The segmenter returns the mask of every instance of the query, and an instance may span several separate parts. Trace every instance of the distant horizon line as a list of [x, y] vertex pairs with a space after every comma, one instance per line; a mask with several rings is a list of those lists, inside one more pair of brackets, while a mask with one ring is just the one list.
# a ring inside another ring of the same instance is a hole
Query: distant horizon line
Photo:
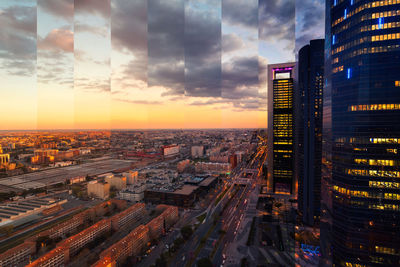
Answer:
[[96, 131], [140, 131], [159, 130], [243, 130], [250, 129], [248, 130], [261, 129], [267, 129], [267, 126], [266, 128], [254, 127], [245, 127], [247, 128], [234, 127], [226, 128], [222, 127], [220, 128], [125, 128], [103, 129], [78, 129], [80, 128], [74, 129], [16, 129], [4, 130], [0, 130], [0, 132], [23, 132], [44, 131]]

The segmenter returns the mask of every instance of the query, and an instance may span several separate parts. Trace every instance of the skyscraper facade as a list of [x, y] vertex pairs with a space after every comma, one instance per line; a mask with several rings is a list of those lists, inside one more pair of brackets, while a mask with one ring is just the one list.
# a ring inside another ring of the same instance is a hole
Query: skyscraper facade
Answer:
[[302, 220], [305, 224], [312, 225], [319, 220], [320, 212], [321, 190], [322, 126], [322, 102], [324, 79], [324, 39], [311, 40], [309, 45], [304, 46], [299, 50], [298, 63], [298, 80], [297, 84], [298, 88], [298, 104], [299, 112], [296, 113], [296, 131], [297, 135], [296, 162], [296, 174], [299, 183], [298, 192], [298, 204], [299, 210], [302, 216]]
[[282, 64], [273, 64], [268, 66], [268, 87], [269, 89], [268, 102], [268, 174], [267, 185], [270, 192], [282, 194], [292, 194], [296, 193], [295, 189], [294, 160], [294, 142], [295, 137], [294, 120], [295, 104], [294, 85], [295, 63], [286, 63]]
[[324, 121], [323, 184], [322, 189], [331, 188], [325, 195], [322, 210], [324, 222], [328, 222], [329, 227], [321, 227], [322, 231], [328, 230], [328, 234], [321, 233], [321, 240], [330, 240], [330, 245], [320, 244], [324, 256], [336, 266], [400, 266], [400, 86], [400, 0], [373, 1], [361, 0], [327, 0], [326, 22], [325, 65], [326, 82], [324, 92]]

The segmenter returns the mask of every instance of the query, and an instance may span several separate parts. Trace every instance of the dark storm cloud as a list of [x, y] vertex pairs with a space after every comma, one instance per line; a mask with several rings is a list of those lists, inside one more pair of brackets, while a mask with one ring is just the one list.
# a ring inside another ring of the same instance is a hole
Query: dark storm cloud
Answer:
[[148, 86], [163, 86], [168, 88], [167, 94], [184, 94], [184, 4], [184, 0], [172, 0], [168, 1], [156, 0], [148, 0]]
[[74, 0], [74, 5], [75, 13], [88, 13], [96, 15], [100, 15], [107, 19], [111, 18], [110, 17], [111, 11], [110, 1], [112, 0]]
[[54, 15], [54, 16], [61, 17], [69, 21], [72, 21], [74, 17], [74, 0], [56, 0], [58, 1], [50, 0], [38, 0], [37, 3], [38, 7], [40, 7]]
[[292, 42], [294, 42], [295, 38], [295, 0], [259, 0], [259, 38], [263, 40], [274, 41], [278, 41], [282, 40]]
[[114, 0], [116, 1], [112, 1], [111, 24], [111, 35], [112, 49], [117, 50], [131, 54], [133, 58], [125, 67], [124, 73], [126, 80], [131, 79], [135, 79], [147, 82], [148, 51], [147, 46], [147, 1]]
[[112, 1], [111, 30], [113, 49], [117, 49], [126, 50], [132, 53], [147, 53], [147, 1], [142, 1], [120, 0]]
[[266, 101], [263, 96], [259, 93], [259, 60], [257, 55], [252, 57], [236, 57], [223, 65], [222, 82], [223, 87], [222, 96], [225, 101], [230, 102], [237, 111], [246, 109], [255, 110], [262, 110], [262, 103]]
[[225, 64], [224, 63], [222, 77], [223, 92], [222, 96], [225, 98], [236, 99], [240, 99], [248, 97], [258, 97], [258, 84], [259, 86], [258, 73], [259, 73], [258, 68], [259, 63], [258, 61], [258, 57], [239, 57], [241, 58], [236, 58]]
[[239, 100], [235, 99], [213, 98], [214, 99], [204, 100], [206, 101], [198, 100], [189, 103], [189, 105], [193, 106], [197, 106], [218, 105], [229, 105], [233, 107], [235, 112], [236, 111], [241, 111], [246, 109], [249, 110], [266, 110], [264, 109], [262, 103], [266, 108], [266, 103], [265, 103], [259, 100], [261, 99], [255, 98], [250, 98]]
[[0, 10], [0, 56], [2, 68], [12, 75], [23, 76], [29, 76], [33, 74], [35, 70], [34, 64], [36, 59], [36, 19], [37, 15], [36, 11], [36, 7], [18, 6], [14, 6]]
[[258, 57], [236, 57], [223, 65], [222, 82], [223, 89], [221, 97], [216, 97], [204, 100], [195, 100], [188, 104], [196, 106], [216, 105], [229, 105], [233, 107], [235, 111], [248, 110], [263, 110], [266, 105], [266, 99], [259, 92], [259, 81], [258, 77], [259, 73], [259, 62]]
[[232, 25], [238, 25], [247, 27], [256, 28], [258, 24], [258, 0], [222, 0], [222, 17], [225, 23]]
[[303, 46], [309, 43], [310, 40], [324, 38], [325, 14], [325, 0], [296, 0], [296, 14], [297, 18], [296, 31], [296, 52]]
[[219, 12], [221, 8], [220, 3], [216, 3], [212, 1], [203, 1], [202, 6], [196, 6], [196, 1], [192, 0], [186, 0], [185, 5], [185, 36], [184, 40], [185, 54], [185, 95], [192, 96], [211, 96], [216, 97], [221, 95], [221, 17]]

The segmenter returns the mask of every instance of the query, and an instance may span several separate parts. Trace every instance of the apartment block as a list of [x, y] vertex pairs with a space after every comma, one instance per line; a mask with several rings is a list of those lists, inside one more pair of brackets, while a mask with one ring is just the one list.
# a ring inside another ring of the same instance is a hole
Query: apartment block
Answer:
[[136, 256], [141, 254], [151, 240], [159, 238], [164, 232], [178, 220], [178, 208], [174, 206], [163, 205], [159, 205], [155, 208], [157, 212], [163, 211], [162, 213], [151, 221], [146, 225], [141, 225], [136, 228], [129, 234], [121, 240], [100, 254], [100, 260], [93, 265], [93, 267], [113, 267], [118, 265], [124, 263], [129, 256]]
[[15, 266], [17, 267], [24, 266], [29, 263], [30, 257], [35, 253], [36, 247], [36, 243], [27, 241], [13, 248], [8, 250], [0, 255], [0, 266]]
[[123, 263], [129, 256], [136, 255], [140, 254], [144, 248], [146, 248], [149, 241], [149, 230], [147, 226], [141, 225], [136, 228], [129, 234], [121, 240], [100, 254], [100, 260], [92, 266], [100, 267], [107, 266], [117, 266], [118, 263]]
[[164, 209], [164, 210], [159, 216], [155, 218], [147, 224], [147, 225], [149, 229], [149, 235], [151, 240], [159, 238], [162, 234], [164, 234], [167, 228], [168, 228], [176, 222], [178, 218], [178, 208], [174, 206], [162, 205], [158, 205], [155, 210], [160, 210]]
[[126, 188], [127, 183], [127, 179], [125, 176], [119, 175], [112, 175], [105, 177], [105, 182], [109, 184], [111, 186], [109, 187], [114, 187], [118, 190], [121, 190]]
[[111, 219], [112, 225], [113, 230], [118, 230], [124, 226], [132, 223], [139, 220], [141, 217], [145, 216], [146, 212], [144, 203], [139, 203], [132, 206], [118, 214], [114, 215]]
[[73, 236], [72, 236], [65, 240], [60, 242], [57, 246], [63, 246], [70, 249], [69, 250], [70, 255], [74, 255], [83, 247], [87, 244], [99, 237], [103, 234], [111, 230], [111, 223], [109, 219], [104, 219], [89, 227], [77, 234]]
[[69, 220], [55, 226], [45, 231], [38, 234], [37, 237], [42, 236], [47, 236], [52, 239], [66, 235], [68, 233], [72, 233], [76, 230], [79, 225], [83, 224], [83, 218], [80, 216], [74, 216], [73, 218]]
[[96, 181], [92, 181], [88, 183], [87, 188], [88, 195], [94, 197], [102, 199], [107, 199], [109, 196], [110, 188], [110, 184], [106, 183], [101, 183]]
[[26, 266], [29, 267], [45, 267], [64, 266], [69, 260], [69, 252], [68, 248], [62, 247], [56, 247], [56, 248], [50, 251], [50, 252], [28, 265]]

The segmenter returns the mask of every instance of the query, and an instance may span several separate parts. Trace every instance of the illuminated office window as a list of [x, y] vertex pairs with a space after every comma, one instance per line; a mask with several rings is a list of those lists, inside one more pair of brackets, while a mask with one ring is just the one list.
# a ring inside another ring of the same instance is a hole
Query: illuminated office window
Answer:
[[400, 189], [400, 182], [394, 182], [376, 181], [369, 181], [369, 187], [378, 188], [396, 189]]
[[400, 81], [395, 81], [395, 85], [396, 87], [400, 87]]
[[376, 144], [400, 144], [400, 138], [370, 138], [370, 142]]
[[383, 20], [383, 19], [381, 16], [378, 20], [378, 28], [381, 29], [383, 28], [383, 23], [384, 25]]
[[375, 246], [375, 251], [379, 253], [386, 254], [396, 255], [397, 254], [396, 249], [392, 248], [385, 247], [379, 246]]
[[363, 111], [388, 110], [400, 110], [400, 104], [372, 104], [368, 105], [353, 105], [349, 107], [349, 111]]
[[397, 154], [397, 149], [386, 149], [386, 150], [388, 153]]

